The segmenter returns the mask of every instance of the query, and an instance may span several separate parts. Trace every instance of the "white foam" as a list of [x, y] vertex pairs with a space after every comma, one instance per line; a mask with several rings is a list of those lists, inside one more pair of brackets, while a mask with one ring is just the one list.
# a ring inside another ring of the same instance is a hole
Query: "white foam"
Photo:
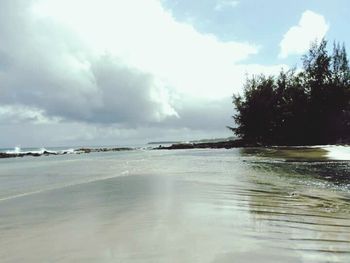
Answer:
[[332, 160], [350, 160], [350, 146], [334, 145], [328, 145], [326, 146], [322, 146], [323, 149], [327, 150], [327, 157]]
[[6, 151], [7, 154], [17, 154], [21, 153], [21, 148], [19, 146], [15, 146], [17, 147], [14, 147], [14, 149], [10, 151]]
[[59, 151], [59, 154], [70, 154], [79, 153], [79, 151], [77, 151], [74, 149], [65, 149], [67, 150], [63, 150]]
[[7, 151], [5, 152], [8, 154], [37, 154], [42, 155], [46, 153], [51, 154], [72, 154], [79, 153], [79, 151], [77, 151], [74, 149], [68, 149], [56, 151], [52, 150], [49, 150], [45, 148], [41, 148], [37, 150], [23, 151], [22, 150], [19, 146], [17, 146], [13, 149], [15, 150]]
[[15, 154], [16, 153], [20, 153], [21, 152], [21, 148], [18, 146], [17, 145], [14, 149]]

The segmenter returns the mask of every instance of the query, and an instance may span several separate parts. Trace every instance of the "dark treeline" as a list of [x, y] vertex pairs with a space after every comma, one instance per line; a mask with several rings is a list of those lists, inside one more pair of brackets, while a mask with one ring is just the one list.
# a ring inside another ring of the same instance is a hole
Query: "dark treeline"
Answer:
[[307, 54], [302, 57], [303, 67], [301, 72], [291, 70], [287, 72], [281, 71], [278, 76], [267, 76], [263, 75], [255, 76], [246, 80], [243, 95], [234, 95], [233, 100], [236, 109], [236, 113], [233, 117], [237, 126], [232, 129], [236, 135], [247, 141], [267, 145], [302, 145], [319, 144], [342, 143], [350, 141], [350, 72], [348, 59], [344, 45], [334, 43], [332, 52], [327, 52], [327, 41], [323, 40], [313, 44]]

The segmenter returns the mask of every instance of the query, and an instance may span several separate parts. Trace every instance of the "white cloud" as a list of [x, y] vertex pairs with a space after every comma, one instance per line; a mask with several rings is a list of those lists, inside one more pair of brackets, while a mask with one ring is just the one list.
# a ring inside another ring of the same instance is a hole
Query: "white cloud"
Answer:
[[220, 11], [224, 9], [225, 8], [229, 7], [231, 8], [236, 7], [239, 3], [239, 1], [235, 0], [218, 0], [214, 8], [216, 11]]
[[[184, 129], [202, 131], [215, 129], [226, 132], [224, 125], [229, 125], [232, 93], [241, 91], [246, 73], [253, 74], [262, 73], [273, 74], [280, 70], [281, 65], [270, 66], [246, 64], [245, 60], [259, 51], [258, 46], [247, 42], [222, 41], [214, 35], [201, 33], [188, 23], [178, 21], [156, 0], [86, 0], [2, 0], [0, 12], [0, 103], [3, 107], [0, 111], [0, 125], [4, 125], [13, 117], [26, 124], [35, 136], [35, 125], [39, 125], [42, 132], [40, 139], [44, 140], [44, 130], [47, 130], [47, 141], [53, 139], [50, 131], [56, 130], [65, 135], [70, 134], [72, 126], [81, 132], [86, 125], [91, 131], [95, 127], [109, 127], [111, 134], [110, 141], [120, 138], [119, 130], [123, 130], [125, 136], [142, 136], [142, 130], [156, 127], [152, 132], [152, 136], [160, 135], [163, 123], [167, 130], [178, 130], [180, 135]], [[99, 140], [101, 128], [97, 132], [85, 137]], [[133, 135], [138, 129], [139, 135]], [[59, 144], [58, 140], [50, 143]]]
[[[170, 12], [166, 11], [158, 0], [148, 0], [140, 1], [134, 0], [124, 1], [100, 0], [102, 1], [91, 0], [88, 4], [82, 0], [71, 1], [65, 0], [50, 0], [41, 2], [36, 8], [37, 12], [46, 15], [74, 30], [92, 50], [103, 53], [107, 50], [130, 65], [152, 74], [180, 92], [208, 97], [227, 96], [227, 86], [233, 87], [237, 83], [231, 76], [235, 64], [258, 52], [258, 47], [252, 44], [241, 42], [223, 42], [213, 35], [199, 33], [189, 24], [176, 21]], [[79, 10], [84, 6], [83, 13]]]
[[316, 40], [321, 40], [326, 34], [329, 28], [329, 24], [327, 23], [325, 18], [321, 15], [311, 11], [307, 9], [302, 15], [298, 25], [291, 27], [284, 36], [280, 44], [280, 51], [279, 58], [285, 58], [294, 54], [301, 54], [308, 50], [310, 43]]

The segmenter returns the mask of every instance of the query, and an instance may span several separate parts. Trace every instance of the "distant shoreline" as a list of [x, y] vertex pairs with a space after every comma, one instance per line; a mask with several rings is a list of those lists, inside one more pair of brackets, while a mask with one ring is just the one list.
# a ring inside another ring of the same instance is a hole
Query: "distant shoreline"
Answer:
[[263, 146], [257, 144], [251, 143], [247, 143], [246, 141], [239, 139], [235, 139], [237, 140], [230, 140], [214, 142], [204, 142], [180, 143], [176, 143], [169, 146], [164, 146], [160, 145], [156, 148], [153, 149], [157, 149], [164, 150], [185, 149], [206, 148], [216, 149], [223, 148], [227, 149], [234, 148], [252, 147], [256, 147]]
[[[188, 149], [218, 149], [222, 148], [226, 149], [237, 148], [262, 147], [282, 147], [280, 148], [287, 147], [308, 147], [323, 146], [320, 144], [314, 144], [292, 145], [270, 145], [258, 143], [250, 142], [246, 141], [242, 139], [237, 139], [233, 140], [229, 140], [217, 142], [203, 142], [195, 143], [197, 142], [189, 143], [176, 143], [169, 146], [164, 146], [160, 145], [153, 149], [165, 150]], [[330, 143], [325, 145], [338, 145], [347, 146], [349, 145], [344, 143], [334, 144]]]
[[[309, 145], [265, 145], [257, 143], [248, 142], [242, 139], [236, 139], [232, 140], [228, 140], [211, 142], [200, 142], [176, 143], [164, 146], [161, 144], [157, 147], [149, 147], [148, 150], [174, 150], [197, 149], [227, 149], [242, 148], [247, 150], [257, 148], [266, 149], [265, 156], [273, 156], [272, 151], [276, 151], [280, 152], [275, 156], [281, 155], [285, 155], [288, 157], [292, 156], [294, 158], [301, 159], [307, 156], [312, 159], [323, 160], [327, 160], [326, 156], [327, 151], [326, 148], [337, 146], [350, 146], [347, 144]], [[55, 151], [43, 149], [38, 151], [33, 151], [15, 152], [17, 151], [0, 152], [0, 159], [26, 157], [36, 157], [57, 155], [82, 154], [105, 152], [113, 152], [137, 150], [141, 148], [129, 147], [102, 147], [98, 148], [82, 147], [77, 149], [63, 150]], [[297, 149], [302, 152], [294, 152]], [[348, 160], [348, 156], [345, 160]]]

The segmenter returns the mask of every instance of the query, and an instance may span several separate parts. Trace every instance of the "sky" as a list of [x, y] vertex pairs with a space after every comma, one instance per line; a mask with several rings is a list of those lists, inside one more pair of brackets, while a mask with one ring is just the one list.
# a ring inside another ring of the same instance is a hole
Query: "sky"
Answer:
[[299, 0], [291, 1], [269, 0], [261, 1], [249, 0], [16, 0], [0, 0], [0, 148], [20, 146], [25, 147], [114, 145], [128, 145], [167, 140], [188, 140], [231, 136], [233, 134], [225, 127], [234, 125], [231, 117], [234, 113], [231, 95], [242, 93], [245, 77], [257, 74], [276, 74], [281, 70], [300, 66], [300, 58], [308, 49], [311, 42], [323, 38], [350, 43], [349, 24], [350, 3], [346, 0]]

